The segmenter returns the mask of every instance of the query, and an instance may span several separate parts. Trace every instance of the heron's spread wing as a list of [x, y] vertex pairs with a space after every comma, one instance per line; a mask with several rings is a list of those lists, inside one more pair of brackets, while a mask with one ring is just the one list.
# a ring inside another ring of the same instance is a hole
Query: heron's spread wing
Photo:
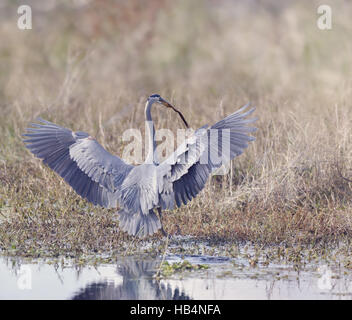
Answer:
[[[248, 142], [255, 140], [255, 138], [247, 134], [253, 132], [257, 129], [247, 125], [257, 120], [256, 118], [246, 119], [256, 108], [244, 112], [249, 105], [249, 103], [239, 110], [213, 125], [210, 129], [205, 126], [195, 131], [192, 137], [188, 139], [166, 160], [159, 167], [161, 181], [159, 192], [161, 196], [161, 206], [165, 209], [172, 209], [175, 201], [178, 207], [193, 199], [203, 189], [210, 173], [225, 163], [231, 160], [242, 153], [245, 148], [248, 147]], [[222, 155], [221, 161], [214, 161], [214, 157]]]
[[52, 169], [58, 173], [77, 193], [91, 202], [96, 205], [98, 204], [105, 207], [113, 207], [117, 205], [117, 192], [124, 179], [131, 170], [133, 166], [127, 164], [122, 160], [106, 151], [98, 142], [86, 133], [82, 132], [73, 132], [43, 119], [39, 119], [40, 124], [35, 123], [31, 125], [35, 128], [28, 128], [24, 136], [28, 137], [24, 141], [28, 149]]

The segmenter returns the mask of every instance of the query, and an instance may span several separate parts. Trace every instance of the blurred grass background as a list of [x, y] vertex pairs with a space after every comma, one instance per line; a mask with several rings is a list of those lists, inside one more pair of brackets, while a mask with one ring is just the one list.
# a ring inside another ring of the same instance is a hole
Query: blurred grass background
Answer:
[[[116, 247], [126, 236], [119, 233], [111, 210], [94, 208], [78, 197], [63, 181], [37, 160], [24, 147], [20, 137], [30, 121], [39, 116], [73, 129], [89, 132], [110, 151], [121, 155], [123, 150], [122, 132], [130, 127], [144, 129], [144, 103], [149, 94], [158, 93], [175, 104], [183, 113], [193, 128], [215, 122], [250, 101], [257, 106], [257, 140], [233, 163], [231, 172], [223, 177], [213, 177], [203, 192], [187, 206], [165, 215], [165, 229], [173, 234], [190, 234], [195, 236], [269, 243], [333, 240], [351, 237], [352, 231], [352, 202], [351, 182], [344, 178], [352, 179], [352, 53], [351, 2], [340, 0], [323, 1], [332, 7], [333, 30], [320, 30], [317, 26], [319, 1], [262, 0], [240, 1], [221, 0], [193, 1], [149, 0], [115, 1], [111, 0], [43, 1], [26, 1], [32, 8], [33, 30], [18, 30], [17, 25], [19, 1], [3, 0], [0, 6], [0, 182], [0, 210], [3, 221], [0, 225], [0, 246], [23, 248], [45, 246], [79, 248], [85, 243], [89, 249]], [[156, 107], [153, 112], [157, 127], [176, 129], [183, 126], [168, 112]]]

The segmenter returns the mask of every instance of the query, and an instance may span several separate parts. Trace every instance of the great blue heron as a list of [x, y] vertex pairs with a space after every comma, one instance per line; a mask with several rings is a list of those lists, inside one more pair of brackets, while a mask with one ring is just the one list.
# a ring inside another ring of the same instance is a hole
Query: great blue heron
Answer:
[[[128, 164], [117, 156], [111, 154], [102, 147], [95, 139], [85, 132], [75, 132], [39, 118], [39, 123], [33, 123], [24, 135], [26, 146], [31, 152], [57, 173], [81, 196], [93, 204], [108, 208], [119, 206], [119, 228], [131, 235], [137, 235], [141, 237], [154, 234], [160, 229], [165, 234], [161, 221], [162, 210], [172, 210], [176, 203], [178, 207], [192, 200], [203, 189], [209, 175], [222, 164], [217, 163], [206, 157], [208, 161], [201, 161], [203, 156], [215, 149], [217, 153], [223, 151], [219, 145], [219, 139], [228, 140], [228, 161], [242, 153], [250, 141], [255, 140], [247, 134], [257, 129], [248, 125], [257, 119], [245, 119], [254, 111], [254, 107], [246, 112], [247, 105], [210, 127], [205, 126], [197, 130], [177, 148], [169, 158], [159, 164], [156, 154], [155, 130], [151, 114], [152, 103], [158, 103], [172, 109], [179, 114], [187, 127], [188, 125], [182, 114], [172, 105], [157, 94], [153, 94], [147, 100], [145, 108], [149, 149], [144, 163], [136, 166]], [[219, 131], [218, 138], [215, 142], [210, 139], [211, 131]], [[155, 208], [158, 212], [160, 218], [156, 215]], [[222, 132], [227, 132], [227, 138]]]

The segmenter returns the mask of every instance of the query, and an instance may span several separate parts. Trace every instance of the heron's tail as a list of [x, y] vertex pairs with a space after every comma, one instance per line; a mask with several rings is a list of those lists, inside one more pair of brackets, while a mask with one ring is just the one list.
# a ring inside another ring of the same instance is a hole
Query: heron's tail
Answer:
[[126, 232], [130, 235], [136, 236], [137, 234], [141, 238], [151, 235], [158, 231], [161, 227], [161, 223], [157, 216], [152, 209], [148, 211], [150, 212], [146, 215], [140, 212], [135, 213], [133, 214], [122, 209], [118, 212], [119, 216], [119, 225], [122, 230]]

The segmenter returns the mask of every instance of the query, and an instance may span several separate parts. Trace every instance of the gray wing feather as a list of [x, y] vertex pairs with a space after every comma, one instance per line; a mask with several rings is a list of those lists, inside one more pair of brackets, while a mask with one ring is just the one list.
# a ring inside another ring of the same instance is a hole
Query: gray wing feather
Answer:
[[70, 146], [70, 157], [77, 163], [81, 170], [87, 174], [89, 178], [103, 186], [111, 192], [114, 192], [122, 183], [127, 173], [134, 167], [129, 165], [128, 165], [122, 160], [106, 151], [95, 139], [88, 137], [84, 139], [78, 139], [74, 144]]
[[[208, 178], [211, 173], [222, 165], [223, 161], [218, 163], [214, 163], [211, 156], [211, 152], [223, 154], [222, 145], [222, 140], [227, 140], [230, 147], [228, 161], [241, 154], [244, 149], [248, 147], [248, 142], [255, 140], [255, 138], [246, 134], [256, 131], [256, 128], [247, 125], [253, 123], [258, 118], [244, 119], [254, 112], [255, 107], [245, 112], [249, 105], [249, 103], [239, 110], [213, 125], [209, 128], [205, 129], [207, 126], [198, 129], [191, 138], [187, 140], [164, 162], [159, 166], [159, 170], [163, 179], [161, 194], [162, 204], [162, 209], [172, 209], [175, 201], [178, 207], [186, 203], [194, 198], [203, 189]], [[217, 140], [214, 141], [210, 138], [212, 129], [217, 131]], [[206, 162], [201, 161], [206, 152], [208, 154]], [[171, 187], [173, 192], [169, 193]], [[187, 162], [180, 161], [181, 159]]]
[[93, 139], [85, 132], [75, 132], [39, 118], [40, 123], [33, 123], [32, 128], [28, 128], [24, 136], [28, 138], [23, 140], [26, 144], [26, 146], [34, 155], [43, 160], [43, 163], [47, 165], [56, 172], [81, 196], [96, 205], [98, 204], [104, 207], [113, 207], [117, 206], [117, 195], [115, 194], [122, 182], [128, 173], [133, 167], [124, 163], [121, 159], [108, 153], [97, 141]]

